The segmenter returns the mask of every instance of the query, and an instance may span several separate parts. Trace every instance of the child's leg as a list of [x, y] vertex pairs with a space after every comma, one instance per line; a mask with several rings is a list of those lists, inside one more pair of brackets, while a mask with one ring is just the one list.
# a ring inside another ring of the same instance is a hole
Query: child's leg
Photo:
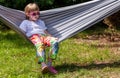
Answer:
[[58, 44], [57, 40], [53, 39], [55, 40], [51, 40], [51, 43], [49, 56], [49, 61], [55, 60], [57, 56], [59, 47]]
[[37, 50], [37, 51], [36, 55], [37, 53], [38, 63], [42, 65], [42, 68], [43, 72], [46, 72], [47, 66], [45, 63], [44, 53], [44, 49], [43, 38], [38, 35], [33, 35], [30, 39], [35, 46]]
[[56, 38], [52, 37], [46, 37], [46, 39], [44, 40], [48, 47], [49, 45], [50, 49], [49, 57], [51, 60], [55, 60], [57, 56], [59, 48], [58, 41]]
[[59, 47], [58, 44], [58, 40], [56, 38], [52, 37], [47, 37], [45, 40], [48, 46], [50, 46], [50, 51], [48, 59], [48, 64], [50, 72], [53, 72], [51, 73], [56, 74], [57, 72], [52, 65], [52, 61], [56, 59], [58, 52]]
[[39, 60], [38, 59], [38, 63], [44, 62], [45, 61], [44, 58], [44, 45], [42, 41], [42, 40], [39, 35], [33, 35], [30, 39], [35, 46], [37, 51], [36, 54]]

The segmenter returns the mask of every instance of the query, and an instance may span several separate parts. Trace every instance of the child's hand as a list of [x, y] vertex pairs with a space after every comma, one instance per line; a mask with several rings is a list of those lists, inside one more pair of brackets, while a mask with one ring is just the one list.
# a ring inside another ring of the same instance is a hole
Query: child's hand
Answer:
[[56, 40], [59, 40], [59, 38], [55, 37]]

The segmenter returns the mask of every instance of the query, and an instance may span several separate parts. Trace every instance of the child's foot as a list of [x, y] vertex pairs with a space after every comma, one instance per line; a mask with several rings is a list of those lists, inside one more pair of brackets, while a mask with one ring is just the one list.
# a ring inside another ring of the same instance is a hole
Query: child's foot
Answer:
[[50, 72], [54, 74], [57, 74], [59, 72], [52, 66], [50, 66], [48, 67]]
[[49, 70], [48, 66], [47, 65], [43, 65], [45, 66], [42, 66], [42, 73], [44, 74], [48, 72]]

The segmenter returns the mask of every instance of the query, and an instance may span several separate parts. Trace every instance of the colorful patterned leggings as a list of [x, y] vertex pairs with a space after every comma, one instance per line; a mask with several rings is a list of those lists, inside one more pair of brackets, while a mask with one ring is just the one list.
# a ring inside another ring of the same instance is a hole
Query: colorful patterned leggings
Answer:
[[32, 35], [30, 38], [30, 39], [35, 46], [37, 51], [36, 54], [38, 59], [38, 63], [45, 62], [45, 49], [46, 45], [48, 47], [50, 47], [50, 51], [48, 57], [53, 60], [56, 59], [59, 47], [58, 44], [58, 40], [56, 38], [48, 36], [46, 36], [35, 34], [36, 35]]

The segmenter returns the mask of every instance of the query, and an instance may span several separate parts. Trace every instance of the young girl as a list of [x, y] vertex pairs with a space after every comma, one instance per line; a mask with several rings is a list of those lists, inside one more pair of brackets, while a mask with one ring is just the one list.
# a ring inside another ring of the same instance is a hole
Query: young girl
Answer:
[[[29, 3], [25, 8], [25, 10], [26, 20], [25, 20], [21, 23], [20, 28], [24, 31], [27, 36], [32, 42], [35, 46], [37, 51], [36, 54], [38, 59], [38, 63], [41, 64], [42, 72], [42, 73], [46, 73], [48, 71], [52, 72], [54, 74], [58, 73], [57, 72], [52, 65], [52, 61], [55, 60], [58, 52], [59, 47], [58, 46], [58, 39], [54, 37], [52, 37], [52, 36], [49, 32], [48, 34], [47, 28], [44, 23], [40, 18], [40, 14], [38, 5], [35, 3]], [[45, 46], [47, 46], [51, 48], [48, 56], [48, 61], [47, 65], [45, 62], [45, 56], [44, 58], [45, 54], [44, 52], [45, 50]]]

